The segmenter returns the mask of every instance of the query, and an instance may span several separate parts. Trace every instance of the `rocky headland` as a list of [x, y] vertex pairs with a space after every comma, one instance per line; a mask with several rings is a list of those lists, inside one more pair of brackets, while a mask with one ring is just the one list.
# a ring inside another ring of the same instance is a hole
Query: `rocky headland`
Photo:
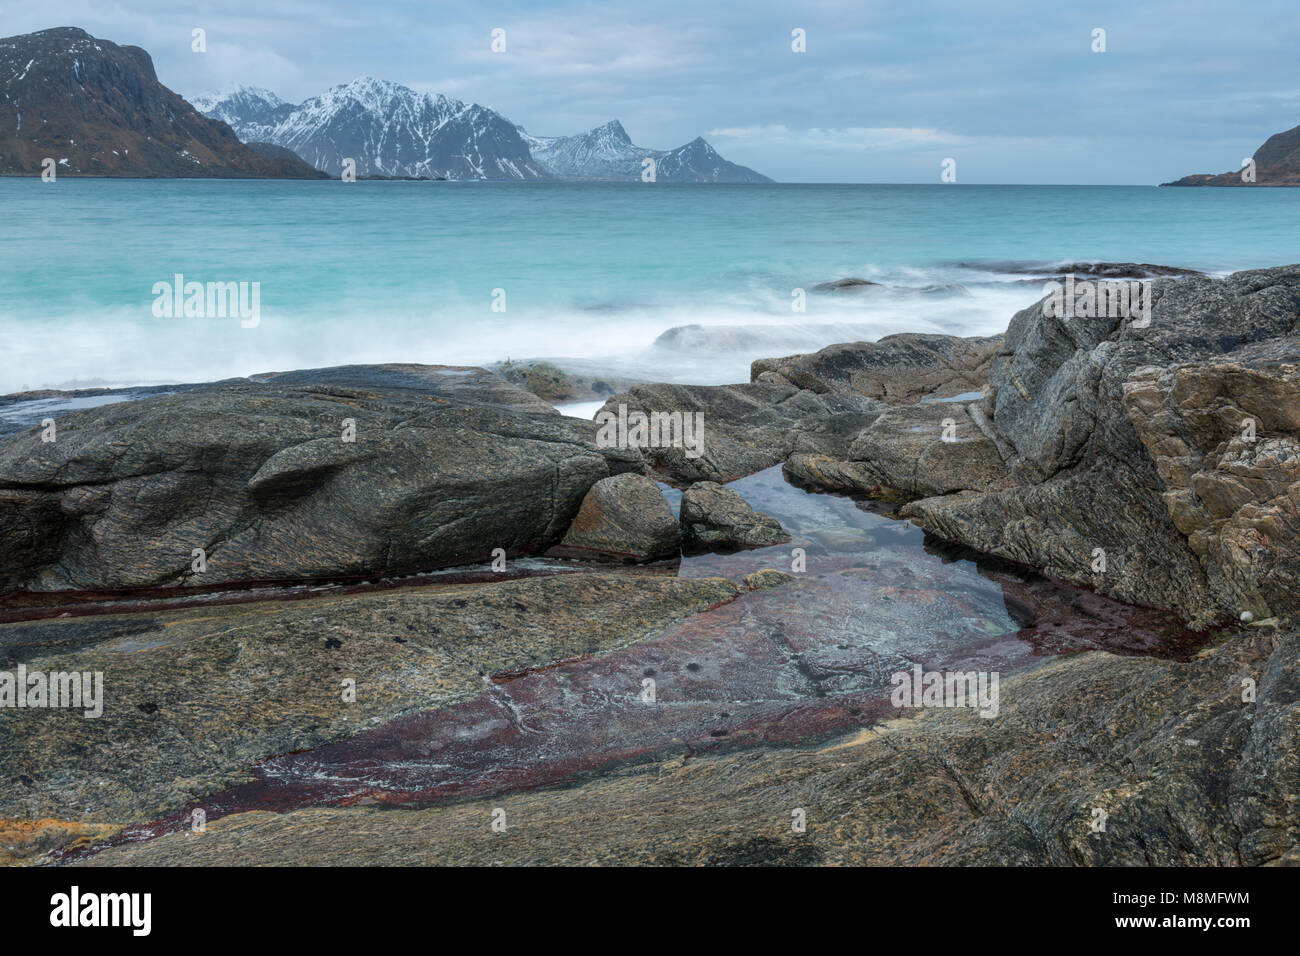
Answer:
[[1252, 156], [1254, 169], [1244, 174], [1242, 169], [1220, 174], [1194, 174], [1160, 185], [1164, 186], [1185, 187], [1208, 186], [1212, 187], [1267, 186], [1300, 186], [1300, 126], [1288, 130], [1270, 136]]
[[62, 27], [0, 39], [0, 175], [328, 179], [292, 152], [255, 149], [241, 142], [227, 124], [208, 118], [158, 80], [151, 56], [140, 47], [116, 44], [75, 27]]

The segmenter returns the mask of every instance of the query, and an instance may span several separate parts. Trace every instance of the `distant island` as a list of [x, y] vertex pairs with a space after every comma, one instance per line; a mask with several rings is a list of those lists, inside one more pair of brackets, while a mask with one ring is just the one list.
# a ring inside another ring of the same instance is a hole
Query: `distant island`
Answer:
[[1197, 174], [1186, 176], [1176, 181], [1160, 184], [1164, 186], [1300, 186], [1300, 125], [1289, 130], [1271, 136], [1254, 154], [1255, 169], [1254, 183], [1243, 179], [1241, 170], [1217, 174]]

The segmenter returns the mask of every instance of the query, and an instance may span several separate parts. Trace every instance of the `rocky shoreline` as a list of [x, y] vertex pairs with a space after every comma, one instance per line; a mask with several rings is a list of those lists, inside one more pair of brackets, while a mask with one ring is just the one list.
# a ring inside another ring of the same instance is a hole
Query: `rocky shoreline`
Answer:
[[[556, 413], [552, 368], [486, 369], [398, 365], [311, 370], [127, 395], [0, 438], [0, 670], [103, 672], [105, 716], [42, 708], [0, 709], [0, 852], [8, 863], [950, 863], [1263, 865], [1300, 863], [1300, 687], [1296, 618], [1300, 558], [1300, 265], [1211, 277], [1173, 273], [1153, 280], [1150, 322], [1094, 315], [1058, 318], [1041, 302], [1014, 315], [1005, 336], [900, 335], [754, 363], [750, 383], [710, 387], [616, 382], [605, 412], [704, 416], [704, 448], [608, 442], [599, 425]], [[1004, 670], [999, 711], [890, 707], [890, 674], [939, 665]], [[584, 398], [612, 386], [595, 376], [576, 384]], [[212, 822], [201, 833], [186, 824], [198, 809]]]

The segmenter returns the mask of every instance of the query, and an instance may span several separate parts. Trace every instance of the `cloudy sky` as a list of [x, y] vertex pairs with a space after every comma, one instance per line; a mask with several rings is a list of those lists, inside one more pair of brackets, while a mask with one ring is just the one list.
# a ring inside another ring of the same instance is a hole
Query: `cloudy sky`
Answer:
[[[0, 36], [57, 26], [79, 26], [98, 36], [148, 49], [164, 84], [187, 96], [243, 84], [263, 86], [294, 102], [363, 73], [490, 106], [537, 135], [572, 134], [618, 117], [638, 145], [667, 149], [703, 134], [728, 158], [785, 182], [935, 182], [945, 157], [956, 159], [959, 183], [1157, 183], [1189, 173], [1234, 170], [1268, 135], [1300, 124], [1300, 8], [1295, 0], [1258, 0], [1236, 5], [1206, 0], [1060, 0], [799, 0], [718, 0], [466, 2], [243, 0], [188, 5], [147, 0], [70, 0], [56, 6], [0, 0]], [[207, 53], [191, 52], [191, 30], [206, 30]], [[490, 50], [492, 30], [505, 30], [506, 52]], [[792, 30], [806, 34], [806, 53], [792, 51]], [[1105, 53], [1092, 52], [1096, 29], [1105, 30]]]

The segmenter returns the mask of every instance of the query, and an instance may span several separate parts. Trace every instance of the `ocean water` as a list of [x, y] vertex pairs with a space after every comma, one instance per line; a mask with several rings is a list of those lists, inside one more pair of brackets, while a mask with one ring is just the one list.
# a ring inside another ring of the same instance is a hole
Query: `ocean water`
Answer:
[[[751, 360], [904, 331], [986, 334], [1004, 330], [1012, 313], [1040, 298], [1042, 282], [1014, 273], [1015, 263], [1112, 260], [1150, 262], [1219, 272], [1300, 262], [1300, 190], [930, 185], [736, 185], [215, 181], [0, 178], [0, 391], [196, 381], [307, 367], [363, 362], [488, 363], [508, 358], [579, 358], [613, 374], [702, 383], [746, 381]], [[158, 317], [155, 287], [178, 274], [188, 281], [257, 283], [259, 323], [246, 329], [237, 316]], [[817, 293], [813, 285], [856, 276], [884, 285], [856, 293]], [[794, 289], [805, 289], [805, 312], [794, 311]]]

